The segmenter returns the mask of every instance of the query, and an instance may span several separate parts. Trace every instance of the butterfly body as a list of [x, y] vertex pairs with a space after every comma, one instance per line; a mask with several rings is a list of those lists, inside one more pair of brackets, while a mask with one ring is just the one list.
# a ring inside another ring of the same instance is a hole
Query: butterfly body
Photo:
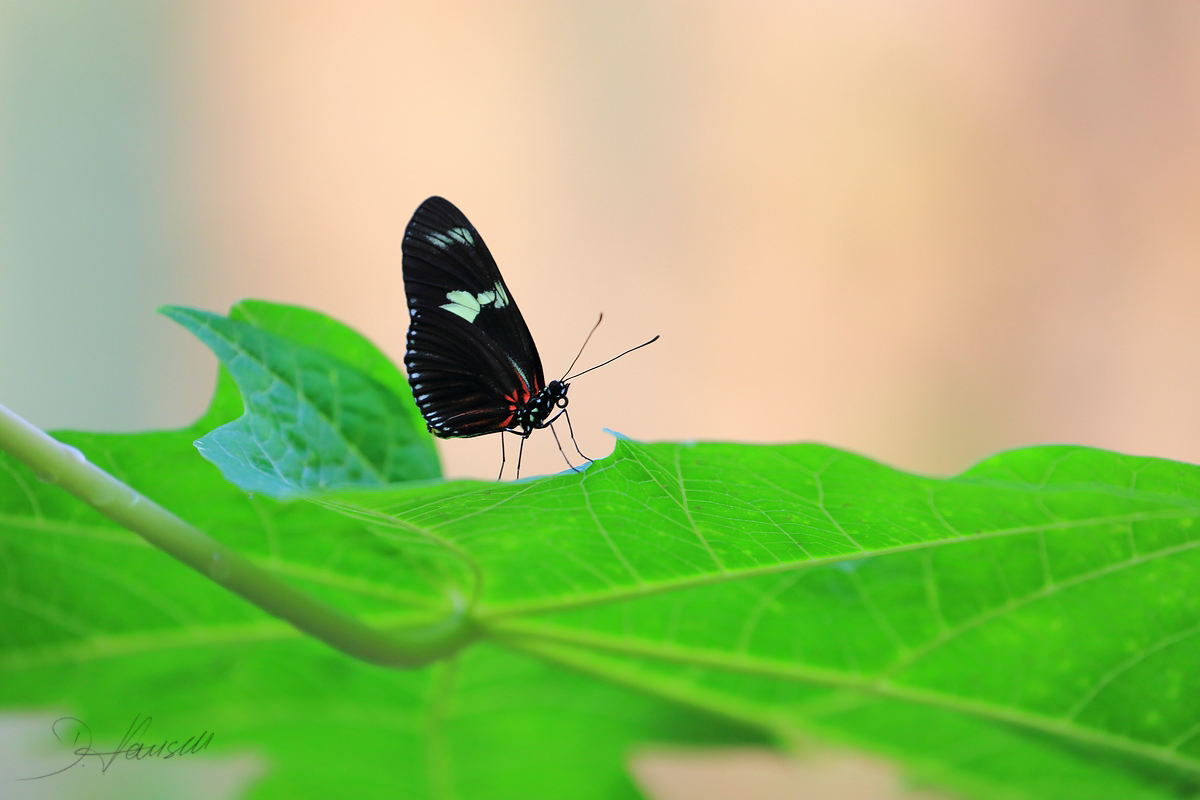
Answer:
[[512, 432], [526, 438], [535, 430], [547, 427], [557, 418], [553, 411], [566, 408], [568, 384], [562, 381], [546, 381], [534, 341], [483, 239], [461, 211], [441, 197], [431, 197], [419, 206], [406, 230], [403, 242], [403, 272], [410, 317], [405, 363], [414, 397], [431, 433], [442, 438], [477, 436], [500, 432]]

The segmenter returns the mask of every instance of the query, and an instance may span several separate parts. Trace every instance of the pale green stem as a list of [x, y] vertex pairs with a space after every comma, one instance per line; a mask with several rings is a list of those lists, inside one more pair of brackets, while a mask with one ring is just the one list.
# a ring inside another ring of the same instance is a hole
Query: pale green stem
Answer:
[[477, 635], [463, 609], [458, 609], [445, 620], [426, 627], [394, 632], [379, 631], [303, 593], [192, 526], [95, 465], [77, 449], [59, 442], [0, 404], [0, 449], [20, 460], [44, 480], [55, 483], [109, 519], [144, 538], [147, 542], [269, 613], [341, 651], [367, 662], [393, 667], [417, 667], [451, 654]]

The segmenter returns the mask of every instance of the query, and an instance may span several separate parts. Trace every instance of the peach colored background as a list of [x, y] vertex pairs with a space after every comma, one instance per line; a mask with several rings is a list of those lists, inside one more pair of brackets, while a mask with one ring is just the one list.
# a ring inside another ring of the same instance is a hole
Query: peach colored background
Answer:
[[[592, 456], [612, 449], [604, 426], [640, 439], [821, 440], [916, 470], [950, 473], [1003, 448], [1042, 442], [1074, 442], [1181, 459], [1200, 460], [1200, 203], [1200, 8], [1190, 3], [891, 2], [562, 4], [547, 3], [225, 2], [195, 4], [178, 60], [187, 134], [186, 220], [215, 307], [249, 294], [317, 306], [361, 328], [400, 361], [405, 323], [399, 240], [408, 217], [424, 196], [441, 193], [462, 207], [485, 236], [530, 324], [549, 374], [561, 374], [599, 311], [607, 316], [583, 360], [592, 364], [658, 332], [662, 342], [573, 385], [571, 409], [581, 447]], [[499, 459], [496, 437], [446, 443], [442, 449], [449, 474], [492, 477]], [[526, 448], [528, 470], [557, 471], [563, 464], [545, 434]]]

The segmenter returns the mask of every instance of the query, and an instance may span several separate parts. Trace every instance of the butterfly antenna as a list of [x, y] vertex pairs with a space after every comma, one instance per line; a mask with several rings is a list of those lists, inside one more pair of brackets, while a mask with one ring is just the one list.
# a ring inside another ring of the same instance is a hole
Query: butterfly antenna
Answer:
[[601, 312], [597, 321], [587, 336], [577, 355], [568, 368], [564, 373], [563, 381], [567, 380], [565, 376], [572, 370], [578, 360], [590, 339], [602, 321], [603, 317], [603, 313]]
[[650, 340], [630, 349], [600, 364], [585, 370], [569, 377], [564, 377], [562, 381], [568, 381], [606, 365], [629, 353], [653, 343], [661, 337], [657, 335]]

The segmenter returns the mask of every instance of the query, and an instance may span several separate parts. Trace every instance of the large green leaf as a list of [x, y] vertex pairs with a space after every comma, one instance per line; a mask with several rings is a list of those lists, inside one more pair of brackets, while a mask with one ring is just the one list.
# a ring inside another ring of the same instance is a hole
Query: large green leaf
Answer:
[[[419, 671], [394, 671], [363, 664], [313, 641], [167, 557], [11, 459], [0, 460], [0, 697], [8, 708], [66, 708], [115, 742], [137, 709], [184, 729], [215, 730], [215, 749], [263, 751], [273, 767], [255, 796], [328, 796], [332, 787], [364, 797], [635, 797], [621, 761], [639, 743], [751, 741], [763, 736], [793, 748], [829, 740], [868, 748], [905, 762], [911, 774], [972, 796], [1002, 798], [1189, 797], [1200, 774], [1200, 690], [1196, 582], [1200, 468], [1076, 447], [1033, 448], [1001, 454], [958, 477], [939, 480], [905, 474], [824, 446], [645, 445], [627, 441], [585, 472], [514, 484], [464, 482], [380, 485], [416, 475], [329, 467], [336, 480], [305, 480], [304, 458], [325, 459], [371, 437], [420, 428], [401, 376], [357, 336], [311, 312], [247, 303], [226, 318], [174, 311], [221, 350], [243, 391], [270, 394], [269, 413], [237, 432], [244, 457], [219, 463], [233, 487], [190, 446], [193, 439], [239, 412], [226, 379], [201, 427], [172, 433], [60, 436], [148, 497], [315, 597], [384, 630], [442, 619], [463, 603], [482, 641]], [[346, 386], [371, 388], [367, 414], [323, 417], [329, 437], [303, 438], [304, 407], [336, 408]], [[267, 442], [292, 436], [291, 455], [250, 458], [248, 442]], [[309, 371], [355, 375], [310, 392]], [[247, 489], [264, 483], [276, 494], [311, 499], [284, 503]]]
[[1072, 745], [1097, 746], [1174, 772], [1200, 773], [1200, 636], [1200, 597], [1190, 590], [1200, 566], [1196, 529], [1200, 471], [1189, 465], [1070, 447], [1035, 448], [1003, 454], [954, 479], [937, 480], [908, 475], [821, 446], [645, 445], [621, 441], [613, 458], [582, 476], [565, 476], [551, 483], [445, 492], [430, 503], [429, 492], [399, 491], [344, 499], [348, 505], [371, 509], [408, 528], [421, 527], [465, 550], [487, 582], [477, 614], [494, 634], [524, 647], [546, 642], [674, 664], [678, 674], [657, 678], [652, 686], [675, 692], [701, 674], [722, 673], [721, 690], [742, 701], [785, 682], [843, 689], [1028, 729]]

